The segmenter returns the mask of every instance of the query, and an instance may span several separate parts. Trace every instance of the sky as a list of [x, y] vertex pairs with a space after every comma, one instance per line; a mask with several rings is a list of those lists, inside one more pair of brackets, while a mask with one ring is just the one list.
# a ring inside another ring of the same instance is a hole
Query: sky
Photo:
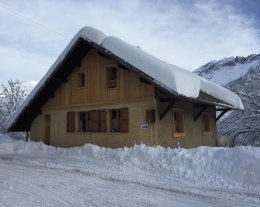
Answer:
[[6, 84], [9, 79], [24, 81], [40, 80], [58, 57], [76, 33], [84, 26], [90, 26], [100, 30], [106, 34], [118, 37], [131, 44], [140, 47], [145, 51], [165, 61], [191, 71], [210, 61], [233, 56], [246, 56], [252, 54], [260, 53], [260, 0], [146, 0], [117, 1], [109, 0], [25, 0], [14, 0], [10, 1], [0, 0], [0, 84]]

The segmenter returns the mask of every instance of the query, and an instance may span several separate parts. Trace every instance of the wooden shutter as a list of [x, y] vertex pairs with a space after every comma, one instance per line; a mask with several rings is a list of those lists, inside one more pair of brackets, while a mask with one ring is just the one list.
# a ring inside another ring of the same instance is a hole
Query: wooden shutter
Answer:
[[97, 110], [95, 111], [91, 111], [90, 114], [91, 125], [90, 128], [91, 126], [91, 131], [94, 132], [98, 132], [99, 130], [99, 111]]
[[67, 132], [75, 132], [75, 112], [67, 112]]
[[106, 132], [106, 110], [100, 110], [99, 113], [99, 122], [100, 122], [99, 124], [100, 128], [99, 126], [100, 132]]
[[119, 116], [119, 128], [120, 132], [128, 132], [129, 130], [129, 113], [128, 108], [122, 108], [124, 109], [120, 109]]
[[149, 123], [155, 123], [155, 110], [153, 109], [151, 110], [147, 110], [146, 113], [146, 122]]

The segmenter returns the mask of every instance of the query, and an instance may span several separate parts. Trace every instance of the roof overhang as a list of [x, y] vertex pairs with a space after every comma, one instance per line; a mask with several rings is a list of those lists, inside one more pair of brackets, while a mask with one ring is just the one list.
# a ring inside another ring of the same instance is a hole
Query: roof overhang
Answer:
[[[91, 48], [95, 48], [99, 54], [116, 61], [120, 67], [136, 73], [140, 76], [141, 79], [150, 84], [155, 86], [158, 90], [159, 89], [170, 96], [169, 97], [177, 98], [183, 100], [194, 101], [211, 105], [221, 106], [228, 109], [234, 109], [235, 107], [201, 91], [197, 98], [192, 98], [181, 95], [176, 92], [170, 88], [160, 83], [154, 78], [148, 75], [138, 68], [124, 60], [110, 51], [98, 44], [94, 41], [89, 40], [80, 36], [76, 36], [77, 38], [72, 40], [71, 42], [60, 56], [56, 61], [48, 72], [27, 98], [16, 113], [11, 121], [7, 125], [7, 131], [29, 131], [31, 124], [35, 117], [41, 113], [41, 108], [46, 101], [52, 96], [61, 84], [67, 81], [68, 75], [72, 72], [74, 68], [80, 65], [81, 60], [87, 53]], [[57, 61], [60, 59], [61, 57], [61, 61]]]

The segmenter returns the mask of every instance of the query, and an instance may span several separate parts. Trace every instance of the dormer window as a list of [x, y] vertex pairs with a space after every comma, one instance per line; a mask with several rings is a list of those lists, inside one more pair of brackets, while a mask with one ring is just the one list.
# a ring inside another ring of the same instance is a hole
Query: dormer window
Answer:
[[115, 66], [109, 66], [111, 67], [107, 67], [107, 87], [110, 88], [114, 88], [118, 86], [118, 68]]

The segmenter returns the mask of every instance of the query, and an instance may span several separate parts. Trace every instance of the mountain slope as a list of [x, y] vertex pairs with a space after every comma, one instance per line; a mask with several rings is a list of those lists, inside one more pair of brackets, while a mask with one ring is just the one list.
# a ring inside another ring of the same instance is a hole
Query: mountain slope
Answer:
[[194, 72], [201, 76], [228, 88], [239, 95], [244, 103], [245, 109], [244, 111], [232, 111], [229, 116], [221, 120], [218, 124], [218, 132], [219, 136], [223, 136], [223, 135], [231, 137], [233, 145], [249, 145], [260, 146], [260, 84], [260, 54], [255, 55], [250, 55], [247, 57], [237, 57], [225, 58], [219, 61], [213, 61], [206, 64], [201, 67]]
[[247, 57], [238, 57], [240, 56], [235, 57], [225, 58], [221, 60], [217, 61], [212, 61], [202, 66], [198, 69], [194, 71], [194, 72], [203, 77], [214, 82], [224, 86], [233, 81], [243, 76], [248, 72], [250, 68], [254, 68], [260, 65], [260, 54], [252, 54], [254, 55], [250, 55]]

